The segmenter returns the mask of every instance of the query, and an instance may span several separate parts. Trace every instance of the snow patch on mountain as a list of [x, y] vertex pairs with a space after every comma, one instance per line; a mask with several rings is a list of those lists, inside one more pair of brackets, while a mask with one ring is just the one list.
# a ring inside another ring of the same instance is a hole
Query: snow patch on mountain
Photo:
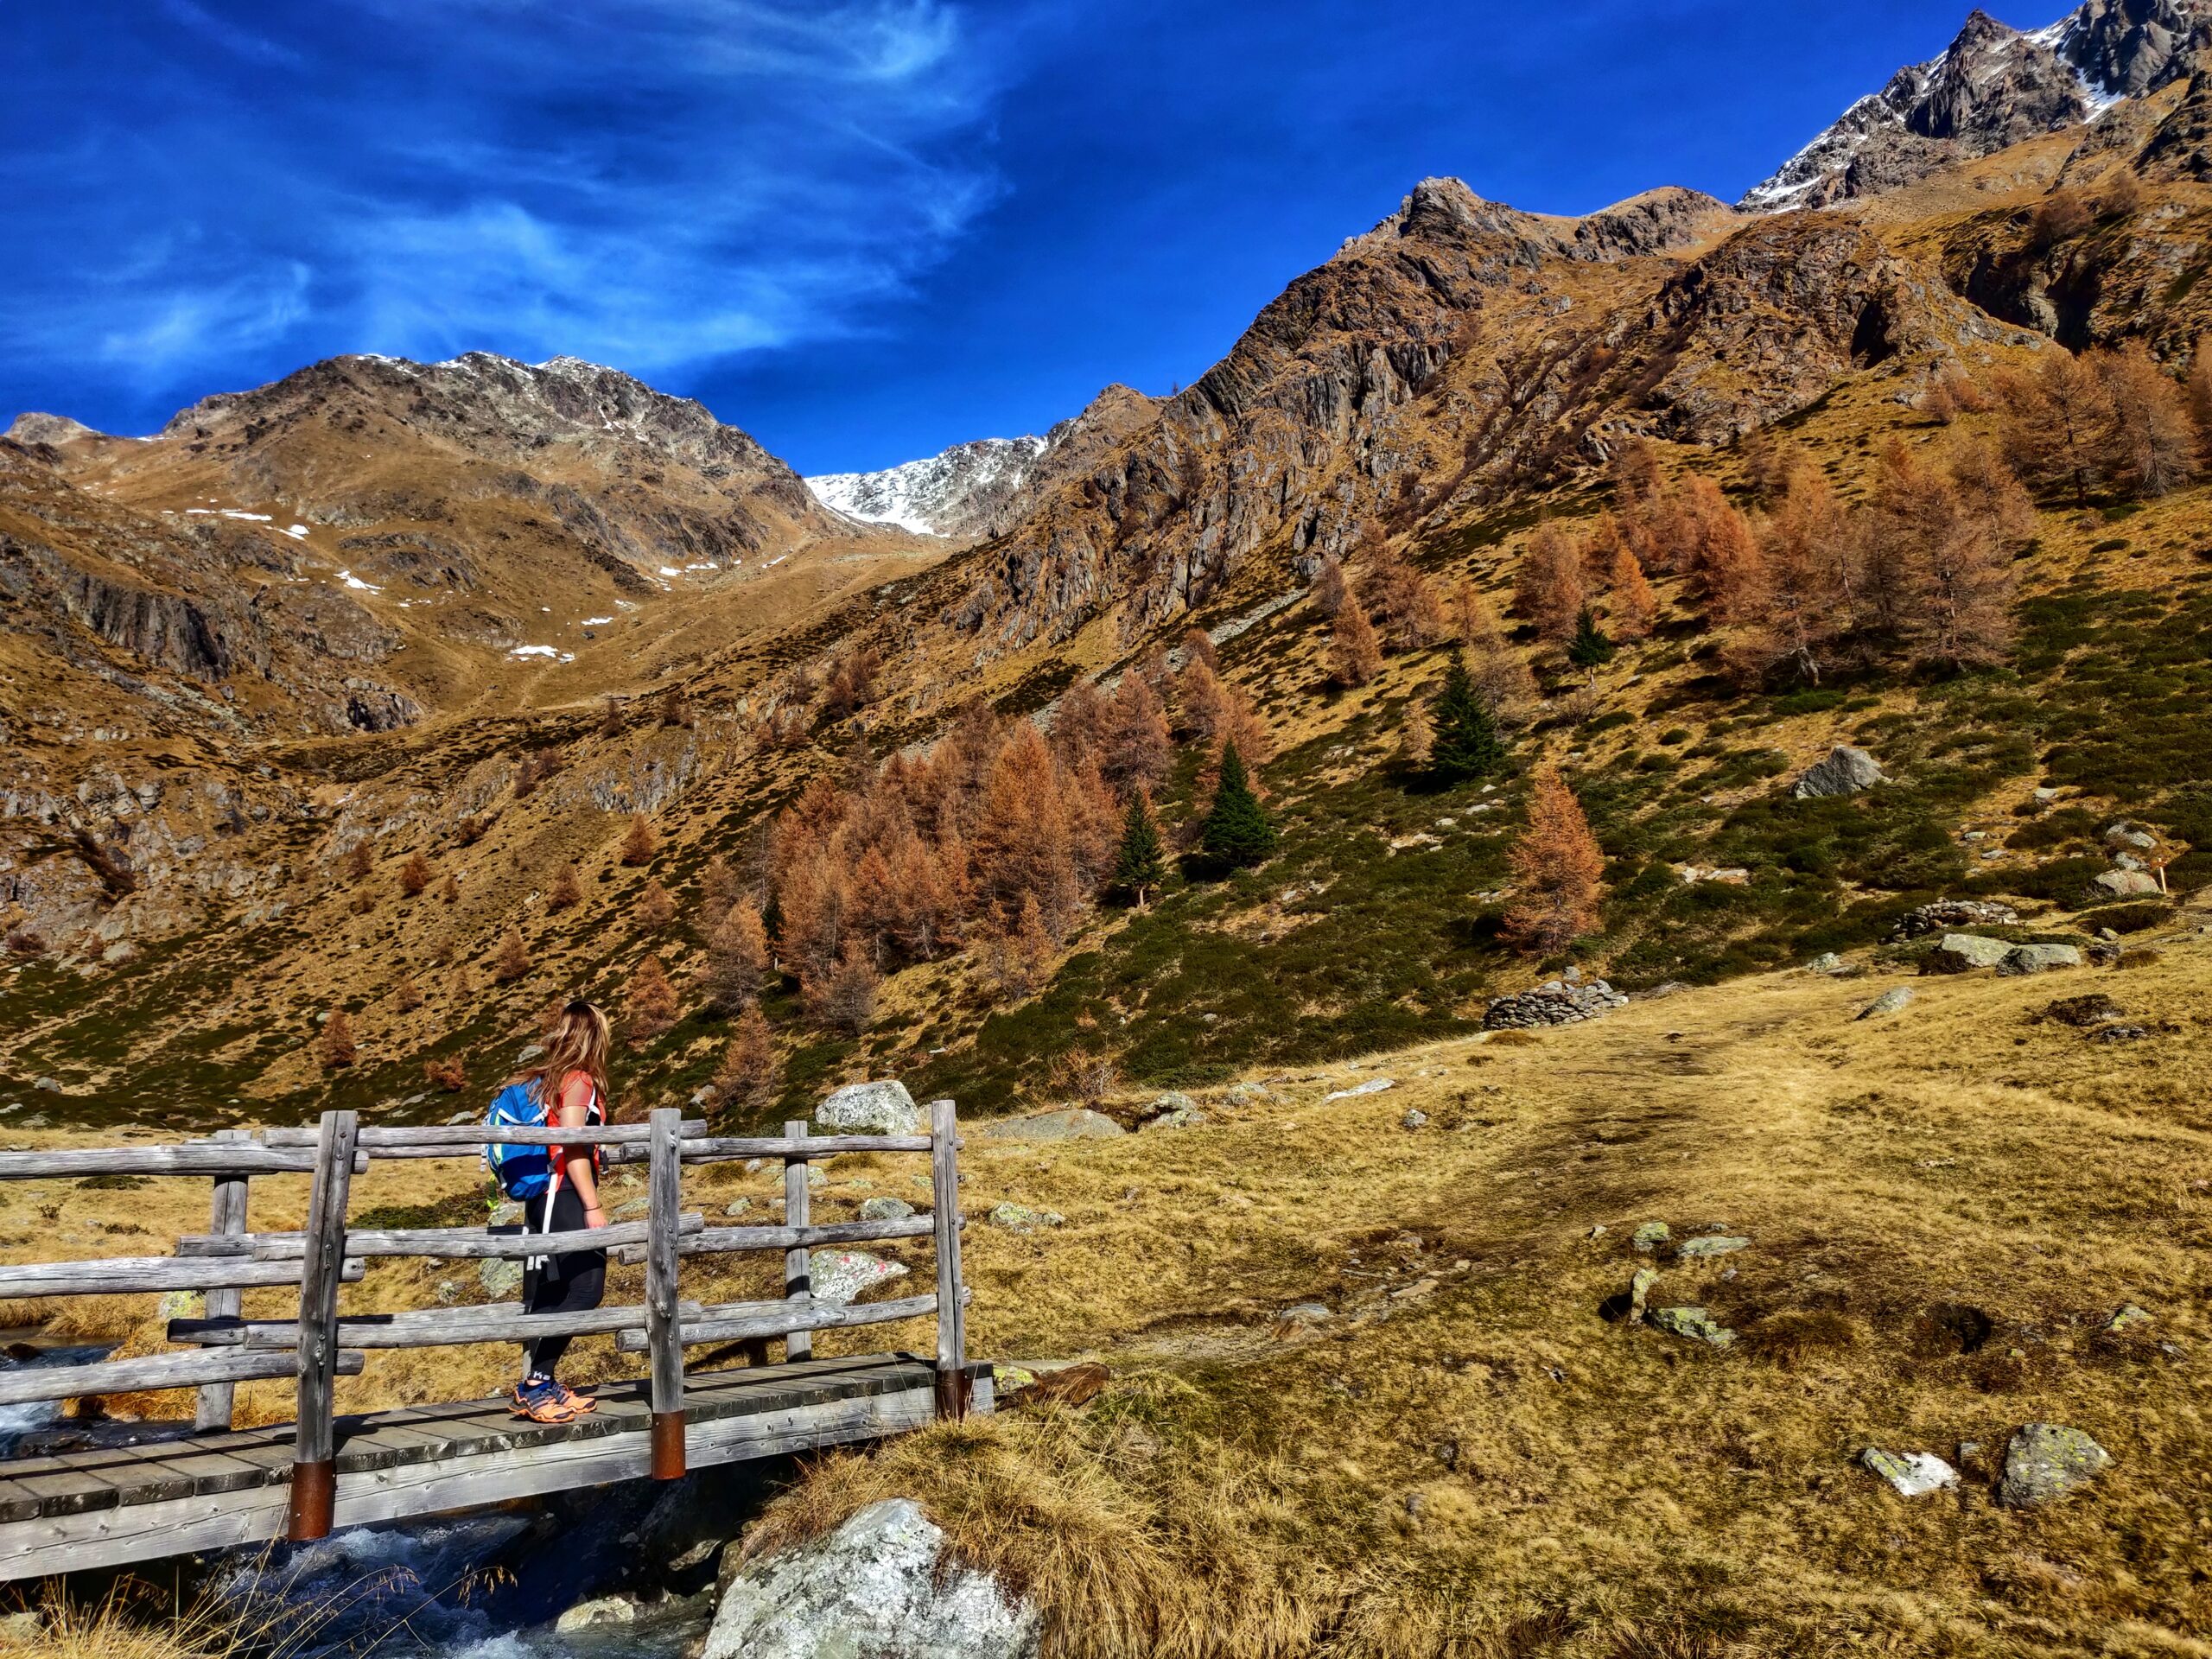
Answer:
[[1029, 466], [1049, 447], [1046, 437], [982, 439], [956, 445], [937, 454], [874, 472], [815, 475], [804, 480], [817, 499], [833, 511], [861, 523], [893, 526], [918, 534], [951, 537], [973, 531], [978, 505], [1003, 499], [1020, 488]]

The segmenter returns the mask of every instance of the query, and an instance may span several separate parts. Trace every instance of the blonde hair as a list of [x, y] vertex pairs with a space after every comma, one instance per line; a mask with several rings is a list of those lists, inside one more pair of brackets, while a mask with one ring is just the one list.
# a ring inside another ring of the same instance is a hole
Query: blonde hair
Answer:
[[571, 1074], [581, 1071], [590, 1078], [602, 1110], [611, 1116], [608, 1102], [607, 1057], [611, 1037], [610, 1022], [602, 1010], [588, 1001], [579, 999], [567, 1002], [550, 1021], [543, 1039], [544, 1052], [537, 1064], [518, 1073], [513, 1080], [529, 1084], [534, 1096], [549, 1109], [556, 1103], [557, 1094]]

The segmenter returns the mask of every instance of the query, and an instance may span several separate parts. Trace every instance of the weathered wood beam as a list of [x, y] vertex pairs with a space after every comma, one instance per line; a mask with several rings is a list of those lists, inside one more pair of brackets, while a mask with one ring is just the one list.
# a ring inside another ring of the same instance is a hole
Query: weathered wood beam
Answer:
[[[288, 1354], [245, 1351], [235, 1353], [191, 1352], [156, 1355], [79, 1365], [16, 1367], [0, 1372], [0, 1406], [100, 1395], [285, 1377], [295, 1375], [296, 1361]], [[358, 1352], [340, 1352], [334, 1362], [339, 1375], [358, 1375], [363, 1369], [363, 1356]]]
[[955, 1102], [942, 1098], [931, 1103], [931, 1164], [938, 1287], [937, 1406], [940, 1417], [964, 1418], [969, 1408], [971, 1388], [965, 1357], [964, 1320], [966, 1296], [963, 1283], [958, 1210], [957, 1135]]
[[[808, 1164], [799, 1158], [786, 1159], [785, 1172], [786, 1224], [795, 1232], [804, 1233], [810, 1219], [810, 1192]], [[796, 1311], [811, 1305], [810, 1249], [796, 1242], [786, 1249], [785, 1265], [785, 1294]], [[794, 1329], [786, 1338], [785, 1360], [798, 1361], [810, 1357], [813, 1350], [810, 1332]], [[785, 1122], [785, 1138], [803, 1141], [810, 1138], [810, 1124], [804, 1118]]]
[[247, 1141], [232, 1142], [211, 1141], [175, 1146], [65, 1149], [0, 1153], [0, 1179], [30, 1179], [112, 1175], [229, 1176], [315, 1173], [315, 1154], [310, 1150], [276, 1149]]
[[[645, 1315], [643, 1305], [623, 1305], [577, 1312], [529, 1313], [518, 1303], [343, 1316], [338, 1320], [338, 1340], [346, 1348], [386, 1349], [531, 1341], [548, 1337], [601, 1334], [644, 1329]], [[244, 1347], [257, 1351], [292, 1351], [298, 1344], [296, 1322], [208, 1319], [174, 1319], [168, 1325], [168, 1340], [175, 1344]], [[700, 1303], [679, 1303], [679, 1318], [696, 1318], [703, 1311]]]
[[[887, 1241], [928, 1236], [935, 1230], [932, 1217], [925, 1215], [892, 1220], [804, 1225], [709, 1227], [680, 1238], [679, 1255], [689, 1255], [760, 1250], [792, 1250]], [[618, 1251], [616, 1259], [625, 1265], [638, 1265], [645, 1260], [644, 1247], [630, 1246]]]
[[680, 1207], [679, 1115], [674, 1108], [660, 1108], [651, 1114], [649, 1189], [650, 1238], [646, 1267], [646, 1324], [640, 1338], [650, 1355], [650, 1379], [652, 1477], [662, 1480], [680, 1478], [687, 1471], [684, 1426], [684, 1381], [678, 1306], [678, 1218]]
[[[576, 1128], [476, 1123], [461, 1125], [364, 1127], [359, 1133], [359, 1146], [381, 1157], [398, 1150], [429, 1148], [450, 1149], [454, 1156], [491, 1144], [521, 1145], [645, 1145], [650, 1135], [650, 1125], [632, 1124]], [[264, 1143], [273, 1147], [313, 1147], [316, 1143], [317, 1129], [272, 1128], [261, 1132]], [[702, 1119], [683, 1122], [679, 1135], [694, 1140], [706, 1136], [708, 1126]]]
[[[345, 1238], [347, 1255], [362, 1257], [410, 1256], [464, 1259], [520, 1259], [643, 1245], [650, 1236], [650, 1223], [640, 1221], [584, 1230], [542, 1233], [478, 1228], [405, 1230], [348, 1230]], [[298, 1261], [305, 1249], [304, 1233], [289, 1231], [248, 1235], [239, 1239], [216, 1235], [188, 1235], [179, 1240], [179, 1255], [201, 1258], [243, 1255], [255, 1261]], [[679, 1217], [679, 1236], [696, 1236], [705, 1230], [704, 1217], [696, 1213]]]
[[[75, 1262], [0, 1265], [0, 1299], [283, 1287], [298, 1284], [301, 1275], [297, 1261], [265, 1262], [214, 1256], [95, 1259]], [[342, 1262], [341, 1275], [347, 1282], [359, 1281], [364, 1263], [354, 1258]]]
[[[213, 1179], [210, 1215], [211, 1233], [219, 1236], [243, 1236], [248, 1225], [249, 1182], [246, 1177], [226, 1175]], [[202, 1386], [195, 1402], [195, 1429], [229, 1428], [232, 1421], [235, 1395], [234, 1381], [227, 1380]], [[217, 1287], [206, 1293], [206, 1312], [209, 1318], [236, 1318], [242, 1311], [242, 1292], [233, 1287]], [[233, 1142], [247, 1139], [246, 1130], [229, 1129], [216, 1132], [215, 1140]]]
[[[685, 1345], [785, 1337], [794, 1332], [852, 1327], [928, 1316], [938, 1311], [938, 1299], [933, 1293], [912, 1297], [862, 1305], [811, 1302], [803, 1305], [778, 1301], [709, 1305], [697, 1318], [686, 1317], [682, 1322], [681, 1341]], [[646, 1348], [645, 1340], [632, 1332], [617, 1336], [617, 1351], [632, 1353]]]
[[334, 1110], [322, 1116], [316, 1155], [317, 1166], [307, 1216], [306, 1247], [300, 1270], [296, 1438], [286, 1536], [291, 1541], [309, 1541], [327, 1536], [332, 1529], [335, 1480], [334, 1382], [336, 1353], [336, 1306], [351, 1179], [359, 1129], [357, 1113]]

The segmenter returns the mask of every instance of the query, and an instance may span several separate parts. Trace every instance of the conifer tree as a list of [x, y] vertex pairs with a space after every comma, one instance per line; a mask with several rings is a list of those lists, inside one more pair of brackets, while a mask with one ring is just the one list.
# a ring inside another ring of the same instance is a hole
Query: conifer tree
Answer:
[[423, 854], [419, 849], [412, 853], [402, 868], [398, 880], [403, 893], [408, 898], [418, 897], [429, 885], [433, 876], [431, 868]]
[[518, 930], [510, 929], [504, 938], [493, 963], [493, 978], [499, 983], [511, 983], [521, 979], [531, 971], [531, 957]]
[[1586, 603], [1579, 613], [1575, 632], [1567, 647], [1568, 660], [1574, 665], [1588, 671], [1594, 677], [1595, 670], [1611, 660], [1617, 649], [1613, 643], [1599, 628], [1594, 613]]
[[457, 1054], [442, 1061], [435, 1059], [423, 1062], [423, 1074], [425, 1084], [448, 1093], [458, 1093], [467, 1087], [467, 1075], [465, 1063]]
[[460, 896], [460, 885], [457, 878], [452, 872], [448, 872], [439, 884], [438, 897], [441, 902], [447, 905], [452, 905], [458, 902]]
[[768, 1023], [759, 1007], [749, 1007], [736, 1020], [710, 1083], [715, 1104], [726, 1111], [756, 1105], [773, 1095], [781, 1069]]
[[1514, 606], [1516, 612], [1533, 623], [1540, 638], [1561, 642], [1573, 636], [1576, 618], [1586, 603], [1587, 582], [1582, 549], [1576, 539], [1549, 523], [1540, 526], [1529, 541], [1516, 582]]
[[1333, 620], [1344, 607], [1349, 595], [1341, 560], [1333, 556], [1324, 557], [1313, 582], [1309, 596], [1317, 611], [1325, 618]]
[[2096, 353], [2094, 362], [2111, 401], [2113, 415], [2113, 471], [2118, 482], [2136, 496], [2161, 497], [2190, 482], [2198, 472], [2198, 439], [2182, 386], [2152, 357], [2141, 340], [2130, 340], [2115, 350]]
[[1144, 674], [1126, 673], [1107, 708], [1102, 738], [1101, 767], [1109, 781], [1122, 794], [1151, 790], [1166, 777], [1173, 765], [1173, 744], [1165, 711], [1156, 690]]
[[665, 926], [676, 914], [675, 901], [660, 880], [656, 878], [648, 880], [639, 899], [638, 913], [640, 923], [647, 928], [656, 930]]
[[1433, 709], [1434, 735], [1431, 746], [1430, 769], [1442, 782], [1457, 783], [1489, 775], [1503, 768], [1506, 754], [1492, 715], [1463, 658], [1455, 655]]
[[727, 857], [718, 852], [709, 858], [701, 873], [700, 882], [702, 896], [707, 912], [702, 919], [709, 928], [716, 924], [737, 899], [741, 886]]
[[1224, 868], [1232, 869], [1262, 863], [1275, 849], [1276, 832], [1249, 782], [1243, 760], [1233, 741], [1224, 747], [1218, 781], [1201, 833], [1201, 845], [1207, 857]]
[[372, 868], [372, 852], [368, 842], [365, 839], [355, 842], [340, 860], [340, 870], [348, 880], [357, 881], [365, 879]]
[[1606, 576], [1608, 590], [1608, 620], [1617, 638], [1630, 642], [1649, 637], [1657, 616], [1657, 601], [1635, 552], [1624, 538], [1617, 537], [1613, 542]]
[[1380, 671], [1382, 656], [1379, 639], [1362, 605], [1348, 597], [1337, 611], [1332, 626], [1330, 654], [1332, 683], [1341, 688], [1351, 689], [1369, 683]]
[[632, 1048], [641, 1047], [673, 1027], [681, 1009], [676, 994], [658, 955], [647, 955], [633, 972], [626, 989], [624, 1023], [626, 1037]]
[[2013, 377], [2003, 383], [2007, 450], [2025, 478], [2047, 488], [2067, 490], [2076, 506], [2087, 506], [2091, 488], [2101, 480], [2111, 462], [2114, 441], [2114, 415], [2108, 389], [2088, 359], [2056, 349], [2046, 352], [2041, 372], [2033, 377]]
[[657, 849], [658, 841], [649, 820], [644, 813], [633, 813], [620, 852], [620, 862], [626, 867], [642, 866], [649, 862]]
[[1400, 735], [1400, 759], [1409, 770], [1418, 772], [1429, 770], [1433, 756], [1434, 728], [1427, 703], [1421, 696], [1417, 695], [1408, 700], [1401, 722]]
[[1509, 855], [1518, 887], [1504, 917], [1504, 935], [1532, 955], [1554, 954], [1596, 925], [1604, 859], [1579, 804], [1554, 766], [1548, 764], [1535, 773], [1526, 830]]
[[734, 1013], [753, 1006], [759, 1001], [761, 981], [770, 963], [765, 926], [758, 908], [747, 899], [737, 900], [709, 936], [702, 982], [710, 1004], [720, 1012]]
[[421, 1007], [425, 1001], [424, 995], [410, 973], [403, 973], [392, 988], [393, 1003], [397, 1010], [402, 1013], [412, 1012]]
[[1136, 909], [1146, 909], [1149, 893], [1163, 881], [1166, 871], [1163, 845], [1148, 796], [1140, 792], [1130, 800], [1116, 860], [1113, 880], [1117, 887], [1130, 894]]
[[546, 906], [549, 911], [561, 911], [573, 907], [581, 902], [582, 895], [578, 872], [574, 863], [563, 865], [557, 872], [547, 892]]
[[827, 974], [802, 981], [802, 997], [810, 1015], [823, 1026], [858, 1037], [874, 1020], [880, 976], [864, 941], [855, 937], [848, 938], [836, 963]]
[[317, 1061], [325, 1071], [334, 1070], [353, 1065], [358, 1058], [357, 1044], [349, 1014], [342, 1008], [333, 1008], [323, 1026], [317, 1045]]

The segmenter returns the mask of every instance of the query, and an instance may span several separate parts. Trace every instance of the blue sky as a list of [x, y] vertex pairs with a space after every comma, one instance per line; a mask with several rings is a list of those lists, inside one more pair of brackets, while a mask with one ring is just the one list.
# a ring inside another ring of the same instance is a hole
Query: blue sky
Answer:
[[0, 228], [10, 268], [0, 302], [0, 416], [36, 407], [137, 434], [202, 394], [258, 384], [320, 357], [362, 349], [430, 359], [482, 347], [536, 361], [563, 352], [613, 364], [706, 404], [808, 473], [880, 467], [975, 436], [1040, 429], [1116, 379], [1154, 393], [1198, 377], [1288, 280], [1383, 215], [1421, 176], [1455, 173], [1484, 194], [1541, 211], [1581, 212], [1663, 182], [1736, 196], [1899, 64], [1938, 52], [1964, 19], [1966, 0], [1855, 0], [1850, 6], [1700, 0], [1556, 0], [1542, 5], [1395, 3], [1395, 0], [64, 0], [0, 13]]

